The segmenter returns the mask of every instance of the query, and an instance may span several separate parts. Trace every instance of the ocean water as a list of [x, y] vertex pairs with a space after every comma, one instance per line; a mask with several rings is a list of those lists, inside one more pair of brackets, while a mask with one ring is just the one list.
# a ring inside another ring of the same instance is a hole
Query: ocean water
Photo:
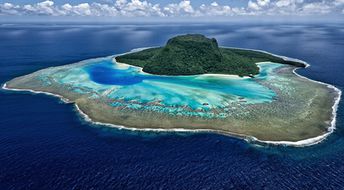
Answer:
[[[126, 131], [88, 123], [77, 112], [72, 104], [65, 104], [57, 98], [35, 93], [0, 91], [0, 189], [289, 189], [344, 189], [344, 115], [343, 103], [339, 104], [336, 129], [324, 142], [313, 146], [300, 148], [279, 146], [257, 146], [235, 138], [209, 133], [162, 133]], [[218, 39], [220, 45], [266, 50], [270, 52], [300, 59], [309, 63], [312, 67], [298, 70], [299, 73], [312, 79], [332, 84], [342, 90], [344, 85], [343, 73], [344, 69], [344, 24], [266, 24], [262, 25], [248, 24], [131, 24], [112, 25], [90, 24], [39, 24], [0, 24], [0, 80], [1, 84], [15, 77], [30, 73], [40, 69], [72, 63], [90, 58], [102, 57], [126, 52], [134, 48], [163, 45], [169, 38], [177, 34], [194, 33], [201, 33]], [[134, 77], [131, 81], [120, 80], [124, 83], [141, 80]]]

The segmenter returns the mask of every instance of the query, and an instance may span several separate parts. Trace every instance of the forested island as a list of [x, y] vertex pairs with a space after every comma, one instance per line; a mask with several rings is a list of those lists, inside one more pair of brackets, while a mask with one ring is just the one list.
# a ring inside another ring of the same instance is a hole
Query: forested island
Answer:
[[141, 51], [118, 56], [115, 58], [117, 62], [125, 63], [131, 65], [142, 67], [144, 72], [161, 75], [185, 75], [208, 74], [229, 74], [243, 76], [252, 76], [259, 73], [259, 67], [255, 64], [258, 62], [272, 62], [292, 65], [299, 67], [305, 67], [305, 64], [296, 61], [286, 60], [277, 56], [263, 52], [232, 48], [222, 48], [218, 46], [217, 40], [213, 38], [211, 39], [199, 34], [187, 34], [174, 37], [168, 40], [167, 44], [163, 47], [145, 49]]

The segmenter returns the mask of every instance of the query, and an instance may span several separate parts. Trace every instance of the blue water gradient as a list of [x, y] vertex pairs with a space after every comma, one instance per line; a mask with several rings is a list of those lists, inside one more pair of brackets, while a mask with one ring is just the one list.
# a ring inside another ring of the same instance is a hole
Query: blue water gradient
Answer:
[[153, 79], [158, 77], [143, 75], [134, 74], [138, 72], [136, 71], [138, 70], [133, 67], [124, 70], [120, 69], [115, 69], [113, 66], [113, 62], [112, 64], [111, 59], [109, 59], [109, 60], [96, 63], [96, 65], [92, 65], [92, 66], [87, 68], [88, 73], [90, 76], [91, 80], [100, 84], [111, 85], [120, 85], [122, 86], [131, 85], [135, 84], [140, 83], [144, 80]]
[[[143, 72], [142, 68], [136, 67], [122, 63], [117, 63], [112, 55], [102, 58], [85, 60], [81, 62], [61, 67], [48, 68], [39, 74], [39, 79], [47, 86], [54, 84], [55, 85], [68, 87], [72, 91], [82, 96], [85, 95], [95, 99], [109, 100], [111, 106], [115, 107], [128, 108], [142, 111], [147, 110], [172, 115], [195, 116], [206, 118], [224, 118], [229, 116], [228, 110], [233, 107], [237, 107], [245, 104], [270, 103], [277, 94], [259, 82], [273, 81], [276, 76], [275, 69], [285, 66], [281, 64], [268, 62], [259, 63], [261, 74], [256, 75], [255, 78], [234, 76], [235, 75], [219, 75], [209, 74], [185, 76], [173, 76], [153, 75]], [[216, 114], [213, 112], [216, 108]]]
[[[344, 153], [344, 114], [343, 103], [339, 105], [336, 130], [327, 140], [320, 144], [306, 148], [276, 147], [272, 146], [260, 147], [235, 138], [207, 133], [192, 134], [188, 133], [161, 133], [125, 131], [88, 123], [79, 117], [72, 104], [65, 104], [54, 97], [24, 93], [0, 91], [0, 189], [343, 189], [344, 179], [343, 157]], [[333, 84], [343, 90], [344, 80], [342, 76], [344, 69], [344, 25], [326, 24], [266, 24], [262, 25], [246, 24], [225, 24], [180, 24], [166, 25], [162, 24], [132, 25], [76, 25], [68, 24], [47, 25], [41, 24], [27, 25], [0, 25], [0, 84], [15, 77], [30, 73], [39, 69], [71, 63], [86, 59], [123, 53], [138, 47], [163, 45], [171, 36], [183, 33], [201, 33], [218, 39], [220, 45], [267, 50], [271, 52], [301, 59], [311, 64], [310, 68], [298, 70], [298, 73], [313, 79]]]
[[[204, 75], [182, 76], [166, 76], [152, 75], [141, 71], [141, 68], [120, 63], [116, 63], [112, 56], [105, 58], [88, 60], [84, 61], [84, 65], [65, 70], [54, 72], [54, 68], [46, 74], [57, 82], [62, 84], [68, 85], [79, 90], [78, 93], [85, 94], [89, 93], [90, 88], [98, 94], [102, 94], [111, 99], [123, 99], [127, 102], [127, 106], [141, 108], [142, 106], [132, 102], [142, 103], [155, 102], [167, 106], [171, 106], [173, 110], [186, 106], [194, 110], [198, 109], [223, 108], [234, 102], [238, 102], [248, 104], [267, 102], [271, 102], [273, 98], [276, 94], [268, 88], [260, 84], [257, 80], [261, 81], [267, 79], [269, 75], [274, 69], [282, 66], [281, 64], [271, 63], [261, 63], [260, 66], [261, 73], [254, 78], [223, 75]], [[123, 106], [123, 103], [116, 102], [113, 106]], [[149, 109], [156, 109], [156, 106], [152, 105]], [[166, 108], [167, 113], [172, 111]], [[149, 108], [149, 105], [144, 106]]]

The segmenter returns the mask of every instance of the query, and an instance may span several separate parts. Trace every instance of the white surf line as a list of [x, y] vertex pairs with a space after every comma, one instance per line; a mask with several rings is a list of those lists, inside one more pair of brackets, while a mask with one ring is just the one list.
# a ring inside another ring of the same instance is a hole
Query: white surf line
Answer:
[[[258, 142], [274, 144], [279, 145], [286, 144], [296, 146], [308, 146], [320, 143], [321, 142], [327, 138], [331, 133], [333, 133], [336, 128], [336, 121], [338, 105], [339, 105], [341, 99], [342, 91], [334, 86], [333, 85], [318, 81], [311, 79], [308, 78], [297, 73], [296, 70], [300, 68], [295, 68], [294, 70], [293, 68], [293, 73], [299, 77], [310, 81], [313, 82], [321, 84], [326, 86], [327, 88], [332, 89], [337, 93], [334, 103], [332, 107], [332, 116], [330, 126], [327, 128], [328, 132], [322, 135], [316, 137], [303, 140], [294, 142], [284, 141], [263, 141], [257, 140]], [[309, 64], [306, 65], [310, 66]]]
[[22, 89], [12, 88], [8, 88], [6, 83], [5, 82], [2, 86], [2, 89], [10, 91], [27, 92], [29, 92], [35, 94], [43, 94], [52, 96], [60, 98], [64, 103], [73, 103], [70, 100], [60, 95], [51, 93], [50, 92], [38, 91], [33, 90], [29, 89]]
[[325, 85], [329, 88], [334, 89], [337, 94], [334, 105], [332, 107], [332, 118], [330, 126], [327, 128], [328, 132], [322, 135], [315, 137], [303, 140], [292, 142], [294, 141], [263, 141], [253, 137], [253, 141], [259, 142], [265, 144], [282, 145], [287, 146], [302, 147], [314, 145], [323, 142], [329, 135], [333, 133], [336, 128], [336, 121], [338, 105], [339, 105], [342, 93], [342, 91], [334, 86], [318, 81], [316, 81], [300, 75], [295, 72], [297, 68], [292, 71], [296, 74], [301, 77], [309, 80], [315, 82]]
[[[301, 76], [296, 73], [295, 74], [303, 78], [322, 84], [327, 85], [328, 88], [330, 88], [334, 89], [337, 93], [337, 97], [335, 98], [335, 102], [333, 106], [332, 107], [332, 118], [330, 127], [327, 128], [328, 132], [322, 135], [315, 137], [303, 140], [293, 142], [291, 141], [263, 141], [253, 137], [253, 140], [257, 142], [270, 144], [277, 145], [285, 145], [289, 146], [302, 147], [314, 145], [319, 143], [325, 140], [329, 135], [333, 133], [336, 127], [336, 119], [338, 106], [341, 98], [342, 92], [342, 91], [332, 85], [331, 85], [321, 82], [309, 79], [305, 77]], [[295, 72], [296, 68], [292, 71]]]
[[[95, 124], [109, 126], [114, 127], [119, 129], [123, 129], [133, 131], [173, 132], [215, 132], [220, 134], [225, 135], [233, 136], [237, 138], [241, 138], [248, 142], [258, 142], [263, 144], [282, 145], [287, 146], [302, 147], [309, 146], [320, 143], [328, 137], [334, 131], [336, 123], [336, 118], [338, 106], [341, 98], [342, 91], [332, 85], [322, 82], [310, 79], [306, 77], [300, 75], [295, 72], [296, 68], [293, 71], [294, 74], [302, 78], [321, 84], [325, 85], [329, 88], [334, 89], [338, 94], [332, 107], [332, 118], [331, 125], [328, 129], [328, 132], [322, 135], [315, 137], [298, 141], [266, 141], [260, 140], [255, 137], [251, 136], [247, 136], [240, 134], [238, 134], [222, 131], [210, 129], [192, 129], [176, 128], [172, 129], [154, 128], [136, 128], [128, 127], [106, 123], [94, 121], [78, 107], [76, 103], [72, 102], [60, 95], [51, 93], [50, 92], [36, 91], [29, 89], [22, 89], [8, 88], [5, 82], [1, 89], [16, 91], [28, 91], [36, 94], [43, 93], [41, 94], [51, 95], [60, 98], [63, 102], [68, 103], [73, 103], [78, 111], [83, 117], [87, 121]], [[296, 60], [301, 62], [305, 64], [306, 68], [310, 66], [309, 64], [301, 60], [291, 58], [284, 56], [277, 55], [261, 50], [248, 49], [240, 48], [233, 48], [235, 49], [239, 49], [255, 51], [266, 53], [275, 56], [280, 57], [286, 60]], [[138, 51], [149, 48], [149, 47], [145, 48], [139, 48], [133, 50]], [[107, 56], [107, 58], [117, 56], [116, 55], [112, 56]], [[97, 57], [93, 59], [98, 59]]]
[[166, 131], [185, 132], [198, 132], [196, 131], [208, 132], [212, 131], [211, 129], [207, 130], [208, 129], [197, 129], [195, 130], [191, 129], [177, 128], [173, 129], [153, 128], [135, 128], [122, 126], [109, 123], [106, 123], [94, 121], [86, 114], [82, 111], [76, 103], [69, 100], [60, 95], [42, 91], [37, 91], [29, 89], [23, 89], [11, 88], [7, 87], [6, 83], [2, 84], [2, 89], [10, 91], [25, 92], [29, 92], [35, 94], [43, 94], [53, 96], [59, 98], [65, 103], [73, 103], [80, 114], [85, 120], [91, 123], [99, 125], [103, 125], [113, 127], [120, 129], [123, 129], [133, 131]]
[[105, 123], [96, 121], [93, 121], [87, 114], [82, 111], [76, 103], [75, 102], [75, 107], [83, 118], [87, 121], [93, 124], [109, 126], [110, 127], [127, 130], [132, 131], [147, 131], [158, 132], [162, 132], [166, 131], [166, 132], [170, 131], [177, 132], [195, 132], [199, 131], [208, 132], [208, 130], [198, 129], [197, 130], [197, 131], [191, 129], [177, 128], [170, 129], [156, 128], [142, 128], [126, 127], [122, 125], [117, 125], [109, 123]]
[[[265, 144], [281, 145], [290, 146], [301, 147], [313, 145], [319, 143], [332, 133], [335, 127], [336, 118], [335, 115], [331, 123], [331, 130], [327, 133], [320, 136], [295, 142], [291, 141], [264, 141], [260, 140], [255, 137], [251, 136], [247, 136], [240, 134], [232, 133], [224, 131], [217, 130], [211, 129], [195, 129], [175, 128], [171, 129], [157, 128], [140, 128], [126, 127], [121, 125], [117, 125], [113, 124], [94, 121], [85, 113], [80, 109], [76, 103], [69, 100], [60, 95], [42, 91], [37, 91], [29, 89], [22, 89], [8, 88], [5, 83], [2, 87], [3, 89], [13, 91], [27, 91], [36, 94], [42, 94], [49, 95], [60, 98], [64, 103], [73, 103], [80, 115], [88, 122], [94, 124], [112, 127], [122, 130], [135, 131], [168, 132], [204, 132], [217, 133], [222, 135], [226, 135], [238, 138], [243, 139], [248, 142], [259, 142]], [[340, 94], [337, 100], [336, 98], [336, 104], [332, 107], [335, 114], [340, 100]], [[341, 91], [339, 90], [339, 91], [341, 95]]]
[[[331, 133], [333, 133], [336, 127], [336, 119], [338, 106], [340, 102], [342, 93], [342, 91], [334, 86], [333, 85], [318, 81], [311, 79], [308, 78], [297, 73], [296, 70], [300, 68], [295, 68], [294, 70], [293, 68], [293, 73], [297, 76], [304, 79], [324, 85], [331, 89], [336, 90], [334, 91], [338, 94], [336, 95], [334, 104], [332, 107], [332, 116], [331, 125], [327, 128], [328, 132], [322, 135], [315, 137], [303, 140], [292, 142], [294, 141], [263, 141], [258, 139], [254, 137], [251, 137], [254, 141], [262, 143], [278, 145], [283, 145], [300, 147], [309, 146], [320, 143], [321, 142], [327, 138]], [[310, 64], [302, 60], [297, 59], [275, 54], [263, 50], [259, 50], [246, 48], [226, 47], [222, 46], [220, 47], [226, 48], [230, 48], [242, 50], [248, 50], [265, 53], [268, 54], [284, 59], [286, 61], [295, 61], [303, 63], [305, 66], [305, 68], [310, 67]]]
[[[337, 93], [334, 103], [332, 107], [332, 114], [330, 126], [327, 128], [328, 132], [322, 135], [315, 137], [303, 140], [292, 142], [294, 141], [266, 141], [260, 140], [252, 136], [252, 140], [261, 143], [265, 144], [282, 145], [301, 147], [309, 146], [317, 144], [325, 140], [329, 135], [333, 133], [336, 128], [336, 121], [338, 105], [339, 105], [341, 99], [342, 91], [334, 86], [326, 83], [310, 79], [295, 72], [295, 71], [300, 68], [295, 68], [294, 70], [293, 68], [293, 73], [299, 77], [310, 81], [313, 82], [321, 84], [326, 86], [327, 88], [332, 89]], [[310, 64], [306, 64], [308, 65], [307, 68]]]
[[226, 135], [231, 137], [235, 137], [241, 139], [246, 140], [246, 136], [241, 134], [211, 129], [195, 129], [175, 128], [170, 129], [160, 128], [140, 128], [130, 127], [126, 127], [122, 125], [117, 125], [109, 123], [105, 123], [92, 120], [87, 114], [82, 111], [76, 103], [74, 105], [78, 112], [81, 116], [83, 118], [88, 122], [92, 123], [93, 124], [106, 126], [116, 128], [120, 130], [135, 131], [154, 132], [180, 132], [187, 133], [202, 133], [200, 132], [207, 133], [216, 133], [222, 135]]
[[25, 92], [29, 92], [35, 94], [43, 94], [53, 96], [59, 98], [65, 103], [73, 103], [78, 112], [81, 116], [83, 118], [88, 122], [92, 123], [93, 124], [106, 126], [116, 128], [120, 130], [136, 131], [157, 132], [186, 132], [193, 133], [202, 132], [217, 133], [223, 135], [227, 135], [233, 137], [239, 138], [245, 140], [246, 138], [244, 135], [240, 134], [217, 130], [211, 129], [195, 129], [175, 128], [171, 129], [157, 128], [142, 128], [126, 127], [122, 125], [117, 125], [109, 123], [105, 123], [96, 121], [94, 121], [85, 113], [80, 109], [76, 102], [71, 101], [64, 97], [60, 95], [42, 91], [37, 91], [29, 89], [24, 89], [8, 88], [5, 82], [2, 87], [2, 89], [12, 91]]

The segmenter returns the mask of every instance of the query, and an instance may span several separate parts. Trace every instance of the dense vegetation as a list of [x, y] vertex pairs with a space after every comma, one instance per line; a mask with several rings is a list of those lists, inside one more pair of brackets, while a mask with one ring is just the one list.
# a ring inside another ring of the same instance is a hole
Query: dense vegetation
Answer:
[[167, 75], [187, 75], [208, 73], [225, 74], [233, 74], [241, 76], [247, 76], [254, 75], [259, 73], [259, 69], [255, 63], [259, 62], [268, 61], [299, 66], [305, 66], [301, 63], [292, 61], [286, 61], [281, 58], [266, 53], [255, 51], [230, 48], [219, 48], [216, 40], [207, 38], [205, 36], [197, 34], [188, 34], [171, 38], [164, 47], [146, 49], [142, 51], [123, 55], [116, 57], [116, 61], [142, 67], [145, 72], [154, 74]]

